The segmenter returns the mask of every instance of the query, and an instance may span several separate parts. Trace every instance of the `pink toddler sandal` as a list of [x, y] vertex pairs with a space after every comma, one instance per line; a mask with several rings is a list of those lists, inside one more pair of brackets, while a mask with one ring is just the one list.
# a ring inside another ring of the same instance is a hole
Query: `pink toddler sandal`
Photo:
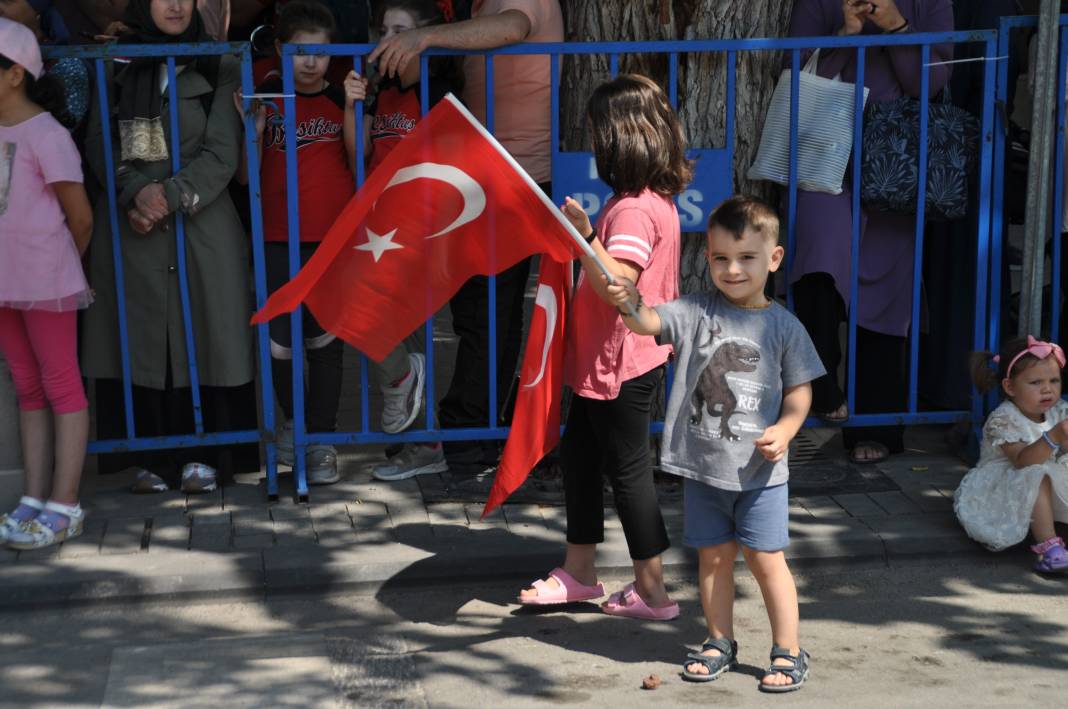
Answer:
[[680, 614], [678, 603], [672, 603], [668, 606], [657, 608], [648, 606], [635, 590], [634, 583], [629, 583], [622, 591], [614, 593], [602, 604], [603, 612], [610, 615], [647, 620], [664, 621], [676, 619]]
[[1064, 540], [1060, 537], [1056, 536], [1030, 547], [1038, 556], [1033, 568], [1038, 574], [1060, 574], [1068, 572], [1068, 550], [1066, 550]]
[[537, 596], [526, 598], [520, 596], [517, 601], [523, 605], [554, 605], [572, 603], [597, 599], [604, 596], [605, 592], [602, 582], [589, 586], [582, 584], [561, 568], [557, 567], [550, 572], [548, 576], [557, 580], [559, 586], [551, 587], [545, 579], [539, 579], [530, 584], [537, 592]]

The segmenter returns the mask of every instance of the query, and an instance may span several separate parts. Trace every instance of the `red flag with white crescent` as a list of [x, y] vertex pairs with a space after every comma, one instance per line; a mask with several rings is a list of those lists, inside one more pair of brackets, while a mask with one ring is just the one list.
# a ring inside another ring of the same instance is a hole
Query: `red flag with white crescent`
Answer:
[[510, 432], [482, 516], [486, 516], [524, 482], [532, 469], [559, 442], [566, 318], [572, 283], [572, 263], [542, 258], [534, 310], [528, 335]]
[[476, 119], [450, 94], [432, 109], [376, 169], [338, 217], [311, 258], [294, 279], [273, 294], [251, 320], [254, 324], [268, 321], [305, 303], [322, 327], [380, 362], [399, 342], [445, 304], [470, 276], [495, 274], [538, 252], [548, 256], [542, 260], [569, 261], [576, 252], [577, 234], [560, 211]]

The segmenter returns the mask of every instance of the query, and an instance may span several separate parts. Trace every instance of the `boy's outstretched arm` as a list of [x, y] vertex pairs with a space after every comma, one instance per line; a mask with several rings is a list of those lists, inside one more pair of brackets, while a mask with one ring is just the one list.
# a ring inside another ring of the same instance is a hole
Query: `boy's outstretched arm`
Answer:
[[795, 437], [802, 426], [811, 406], [811, 383], [806, 383], [784, 389], [781, 415], [776, 423], [766, 429], [761, 437], [753, 443], [766, 459], [773, 462], [779, 461], [786, 455], [790, 441]]
[[[607, 294], [622, 316], [624, 324], [632, 331], [640, 335], [646, 335], [657, 336], [661, 334], [661, 321], [657, 311], [644, 304], [634, 282], [622, 276], [615, 276], [616, 284], [608, 285], [606, 278], [603, 274], [599, 274]], [[637, 315], [631, 314], [628, 304], [633, 307], [633, 311]]]

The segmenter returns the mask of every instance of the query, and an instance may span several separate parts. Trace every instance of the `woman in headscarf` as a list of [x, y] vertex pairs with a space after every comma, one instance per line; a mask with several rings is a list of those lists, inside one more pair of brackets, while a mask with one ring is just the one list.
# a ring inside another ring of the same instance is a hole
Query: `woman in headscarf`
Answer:
[[[53, 5], [52, 0], [0, 0], [0, 16], [24, 25], [34, 32], [42, 46], [67, 44], [70, 40], [70, 35], [62, 17]], [[63, 123], [72, 130], [84, 120], [88, 108], [89, 92], [89, 71], [84, 61], [75, 58], [67, 57], [45, 62], [45, 72], [63, 79], [67, 113]]]
[[[130, 0], [123, 21], [131, 31], [120, 40], [129, 44], [159, 44], [160, 58], [140, 58], [116, 67], [109, 83], [112, 114], [103, 118], [94, 102], [87, 141], [88, 159], [104, 185], [102, 119], [111, 121], [115, 167], [115, 198], [118, 211], [136, 433], [140, 438], [193, 432], [192, 398], [177, 265], [175, 213], [184, 215], [189, 299], [205, 430], [256, 428], [252, 336], [248, 322], [252, 309], [247, 240], [227, 187], [238, 166], [242, 132], [231, 102], [239, 81], [239, 65], [233, 57], [177, 57], [176, 87], [181, 169], [174, 173], [171, 167], [170, 103], [165, 59], [170, 44], [208, 41], [194, 0]], [[97, 437], [124, 438], [117, 302], [108, 205], [105, 194], [95, 213], [95, 243], [90, 256], [90, 278], [98, 300], [86, 313], [83, 342], [83, 372], [97, 381]], [[184, 492], [214, 490], [217, 466], [203, 463], [221, 450], [232, 455], [234, 447], [162, 451], [138, 458], [136, 491], [158, 491], [177, 484], [179, 469]]]

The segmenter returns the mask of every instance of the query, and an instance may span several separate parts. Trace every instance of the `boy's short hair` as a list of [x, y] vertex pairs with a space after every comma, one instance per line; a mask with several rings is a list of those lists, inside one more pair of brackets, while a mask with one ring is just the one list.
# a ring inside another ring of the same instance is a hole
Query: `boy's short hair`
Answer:
[[280, 10], [277, 23], [276, 36], [280, 43], [287, 43], [297, 32], [325, 32], [332, 42], [336, 31], [336, 24], [333, 13], [323, 4], [314, 0], [291, 0], [283, 5]]
[[738, 240], [742, 239], [746, 230], [752, 231], [762, 236], [765, 240], [778, 245], [779, 229], [779, 219], [775, 210], [763, 200], [747, 195], [736, 195], [729, 198], [716, 207], [710, 215], [707, 228], [710, 233], [714, 226], [726, 230]]

